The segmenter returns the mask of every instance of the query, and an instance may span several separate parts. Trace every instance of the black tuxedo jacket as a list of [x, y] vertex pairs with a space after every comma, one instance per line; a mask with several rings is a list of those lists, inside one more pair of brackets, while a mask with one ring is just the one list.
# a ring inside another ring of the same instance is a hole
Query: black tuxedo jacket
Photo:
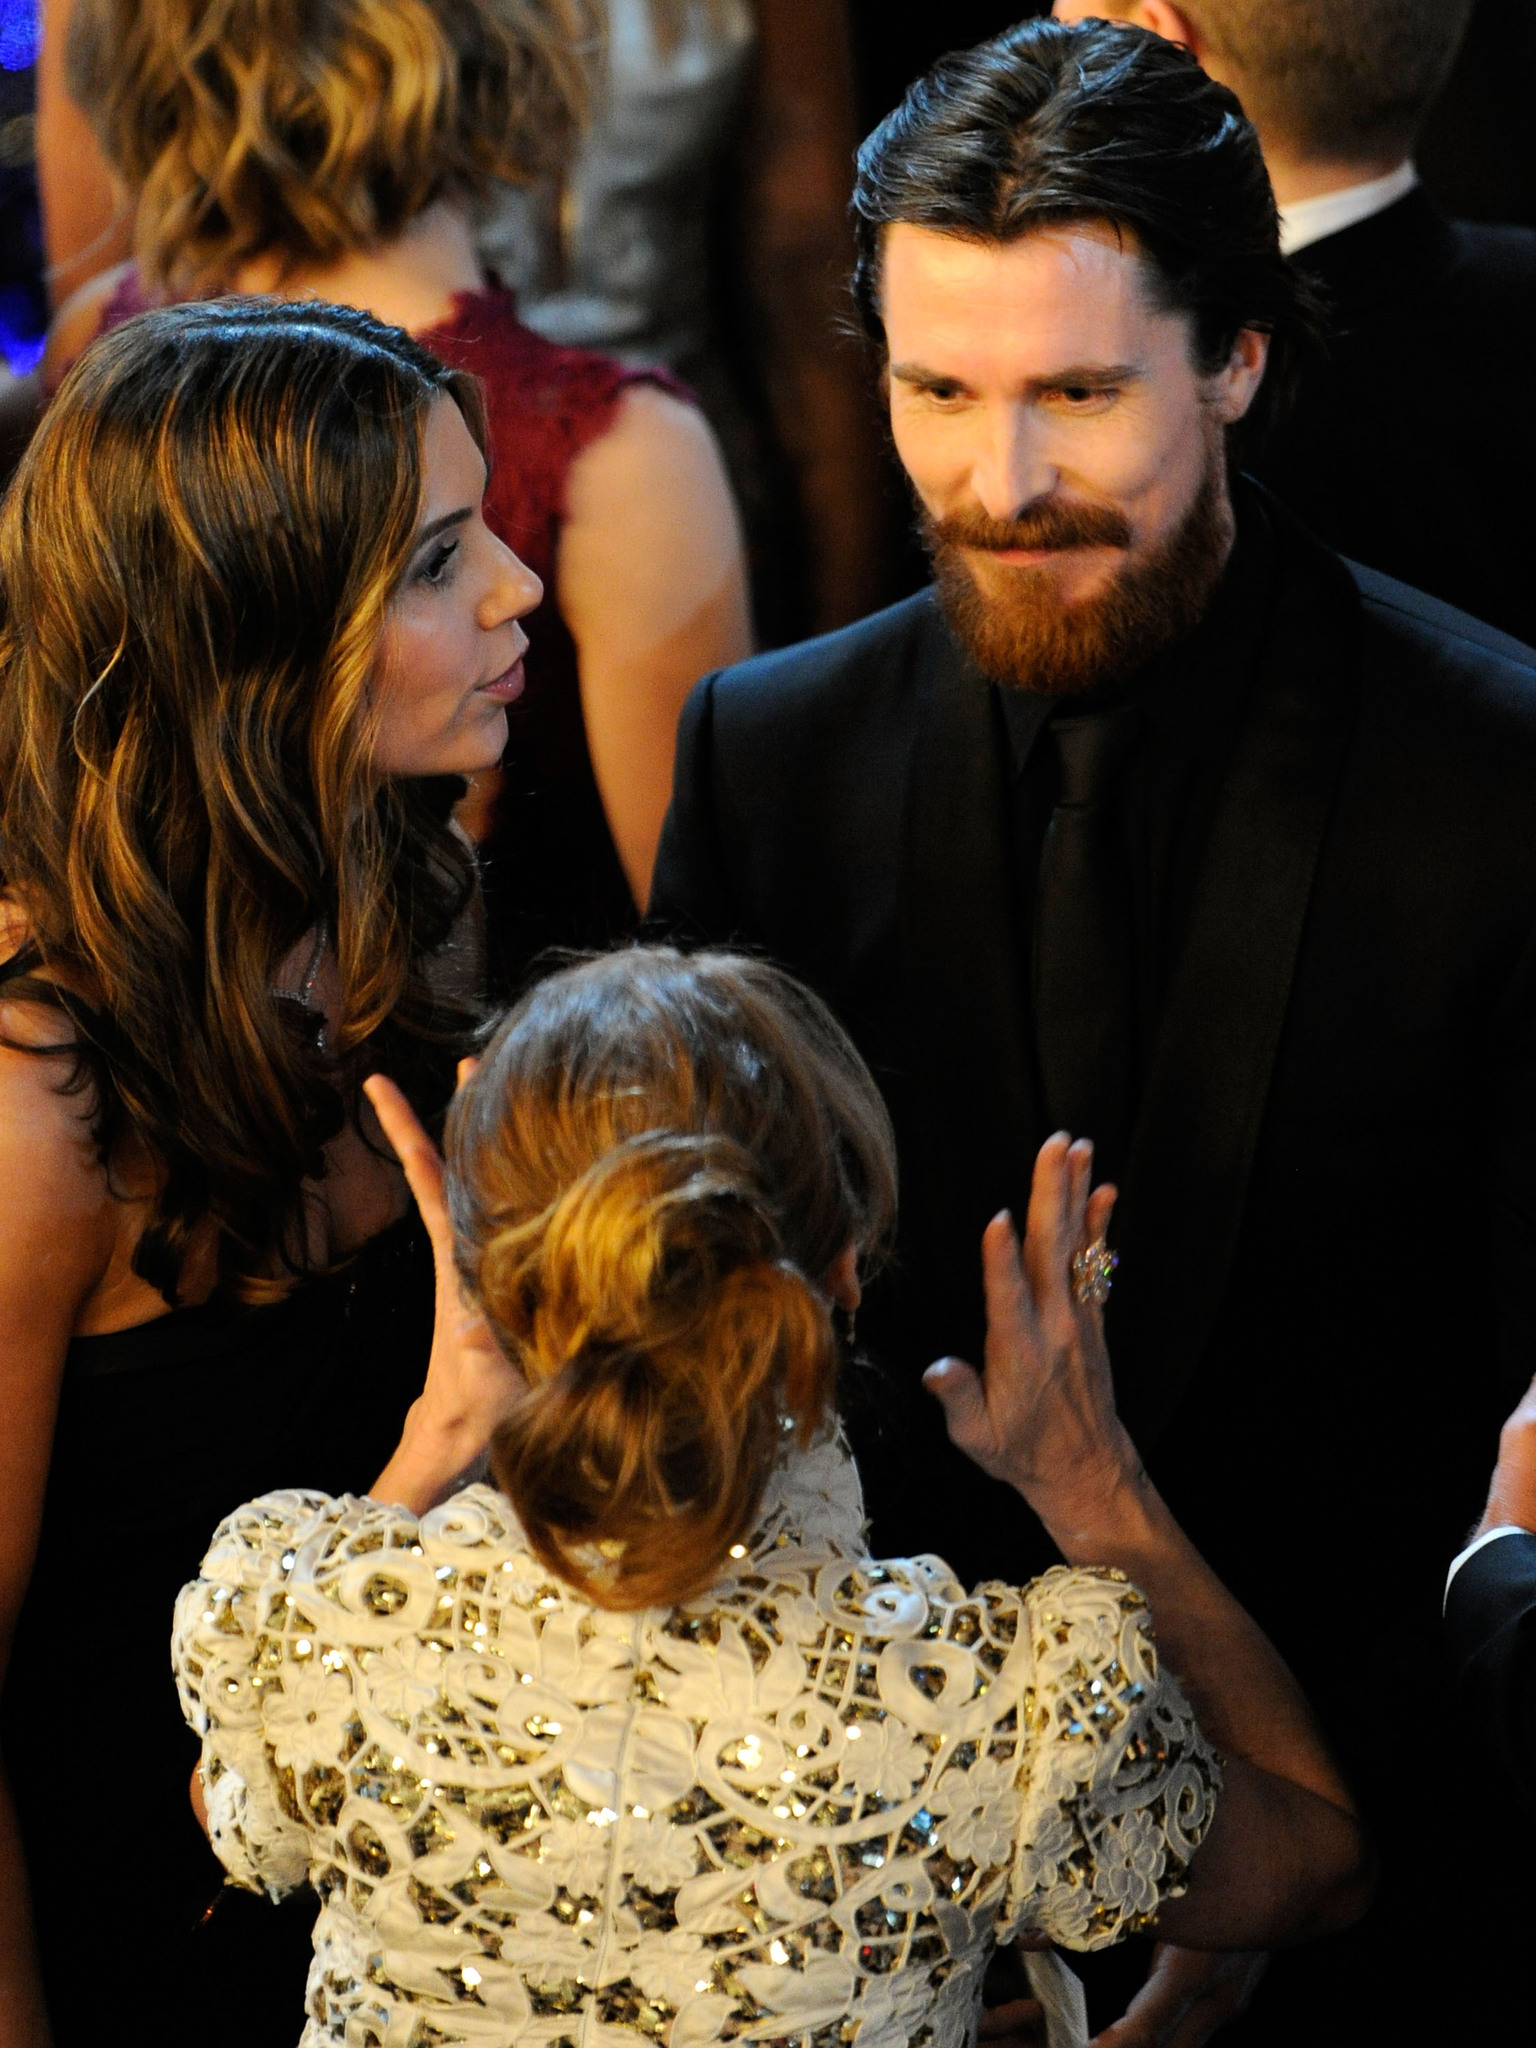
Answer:
[[[1438, 1668], [1443, 1564], [1480, 1508], [1501, 1419], [1529, 1378], [1536, 1349], [1536, 654], [1424, 596], [1341, 561], [1273, 506], [1276, 552], [1256, 674], [1204, 849], [1112, 1234], [1123, 1259], [1109, 1318], [1121, 1407], [1174, 1511], [1294, 1663], [1387, 1827], [1398, 1802], [1412, 1718], [1393, 1687], [1421, 1688]], [[899, 1258], [859, 1313], [882, 1376], [847, 1390], [878, 1551], [940, 1550], [966, 1578], [1027, 1574], [1051, 1557], [1021, 1501], [954, 1452], [919, 1374], [947, 1350], [978, 1360], [983, 1330], [978, 1238], [1000, 1205], [1021, 1215], [1042, 1127], [1006, 827], [1007, 752], [993, 691], [958, 650], [928, 593], [828, 638], [766, 655], [702, 681], [687, 704], [651, 906], [654, 926], [759, 947], [815, 985], [847, 1023], [882, 1083], [896, 1123], [903, 1179]], [[1362, 1561], [1379, 1538], [1391, 1563], [1378, 1577]]]
[[1536, 232], [1526, 227], [1450, 224], [1419, 189], [1370, 219], [1304, 248], [1295, 259], [1330, 303], [1334, 335], [1327, 360], [1306, 372], [1296, 406], [1252, 467], [1322, 538], [1345, 554], [1444, 599], [1528, 641], [1536, 642]]
[[1462, 1565], [1448, 1588], [1445, 1610], [1446, 1645], [1464, 1725], [1476, 1732], [1482, 1747], [1482, 1759], [1501, 1788], [1513, 1793], [1522, 1804], [1526, 1821], [1536, 1819], [1536, 1534], [1508, 1534], [1486, 1544]]

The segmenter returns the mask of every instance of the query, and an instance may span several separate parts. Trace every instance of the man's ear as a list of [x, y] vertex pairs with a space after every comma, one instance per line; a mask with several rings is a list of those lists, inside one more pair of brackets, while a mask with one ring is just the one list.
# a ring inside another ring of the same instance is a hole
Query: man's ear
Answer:
[[1187, 47], [1199, 62], [1204, 62], [1204, 45], [1198, 31], [1183, 10], [1169, 0], [1055, 0], [1052, 12], [1057, 20], [1077, 21], [1093, 17], [1110, 18], [1144, 28], [1170, 41]]
[[1229, 360], [1213, 379], [1212, 403], [1222, 426], [1232, 426], [1246, 416], [1257, 394], [1266, 370], [1270, 343], [1269, 335], [1257, 329], [1243, 328], [1237, 335]]
[[1198, 62], [1204, 63], [1205, 42], [1195, 25], [1181, 8], [1167, 0], [1138, 0], [1138, 4], [1131, 10], [1132, 16], [1139, 24], [1164, 38], [1187, 48]]

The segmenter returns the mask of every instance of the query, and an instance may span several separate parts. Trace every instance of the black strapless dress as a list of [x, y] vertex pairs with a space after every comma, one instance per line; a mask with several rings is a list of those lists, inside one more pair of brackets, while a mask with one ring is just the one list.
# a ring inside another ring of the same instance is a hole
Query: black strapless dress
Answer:
[[230, 1888], [191, 1813], [186, 1790], [199, 1745], [181, 1718], [168, 1660], [173, 1605], [224, 1514], [262, 1492], [295, 1485], [362, 1493], [384, 1466], [425, 1377], [434, 1314], [430, 1243], [414, 1214], [370, 1240], [343, 1271], [305, 1286], [267, 1309], [189, 1308], [121, 1333], [74, 1340], [68, 1355], [38, 1553], [0, 1706], [0, 1732], [22, 1823], [56, 2048], [141, 2035], [172, 2048], [285, 2048], [301, 2035], [314, 1901], [307, 1892], [280, 1907]]

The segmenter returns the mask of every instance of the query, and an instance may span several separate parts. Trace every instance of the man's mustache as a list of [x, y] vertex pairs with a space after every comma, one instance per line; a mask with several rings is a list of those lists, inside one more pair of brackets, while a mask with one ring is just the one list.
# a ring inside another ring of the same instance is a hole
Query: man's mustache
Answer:
[[979, 506], [938, 518], [926, 515], [924, 523], [927, 542], [933, 550], [960, 548], [987, 551], [1054, 551], [1097, 546], [1128, 550], [1134, 538], [1127, 518], [1112, 507], [1044, 499], [1030, 505], [1013, 520], [995, 520]]

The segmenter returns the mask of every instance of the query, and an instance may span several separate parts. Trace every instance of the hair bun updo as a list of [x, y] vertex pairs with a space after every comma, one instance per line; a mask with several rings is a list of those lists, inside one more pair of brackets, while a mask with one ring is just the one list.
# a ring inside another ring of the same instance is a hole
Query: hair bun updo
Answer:
[[538, 981], [503, 1020], [448, 1116], [446, 1193], [461, 1284], [531, 1388], [493, 1446], [493, 1468], [539, 1558], [602, 1607], [674, 1605], [704, 1590], [755, 1526], [765, 1486], [790, 1429], [804, 1446], [831, 1416], [837, 1355], [823, 1283], [852, 1247], [869, 1271], [879, 1263], [895, 1223], [896, 1169], [891, 1126], [873, 1076], [822, 1001], [765, 960], [637, 945], [579, 962]]
[[530, 1396], [494, 1446], [493, 1467], [535, 1551], [554, 1571], [609, 1607], [636, 1608], [683, 1600], [710, 1583], [731, 1544], [749, 1528], [787, 1428], [807, 1447], [831, 1406], [836, 1352], [828, 1303], [785, 1255], [761, 1172], [745, 1146], [718, 1134], [653, 1132], [628, 1139], [597, 1160], [540, 1215], [497, 1232], [483, 1248], [478, 1276], [481, 1307], [530, 1380]]

